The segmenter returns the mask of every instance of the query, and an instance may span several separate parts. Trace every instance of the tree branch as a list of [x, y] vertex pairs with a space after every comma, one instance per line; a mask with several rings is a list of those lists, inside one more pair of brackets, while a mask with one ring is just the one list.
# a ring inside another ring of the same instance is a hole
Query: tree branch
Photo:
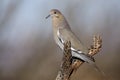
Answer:
[[[56, 80], [70, 80], [71, 75], [81, 66], [79, 65], [83, 65], [81, 64], [85, 62], [82, 61], [77, 59], [74, 59], [72, 60], [71, 48], [70, 50], [71, 46], [71, 45], [70, 41], [68, 41], [64, 43], [64, 50], [63, 54], [64, 52], [63, 57], [60, 69], [56, 78]], [[102, 40], [100, 36], [98, 35], [96, 36], [94, 36], [93, 39], [93, 44], [89, 50], [89, 53], [88, 54], [92, 56], [98, 53], [99, 52], [102, 45]]]

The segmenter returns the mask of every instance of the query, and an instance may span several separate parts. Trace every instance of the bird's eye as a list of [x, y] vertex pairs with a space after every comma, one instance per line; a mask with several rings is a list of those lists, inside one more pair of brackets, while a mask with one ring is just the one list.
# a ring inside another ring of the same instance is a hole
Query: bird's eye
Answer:
[[56, 14], [56, 12], [53, 13]]

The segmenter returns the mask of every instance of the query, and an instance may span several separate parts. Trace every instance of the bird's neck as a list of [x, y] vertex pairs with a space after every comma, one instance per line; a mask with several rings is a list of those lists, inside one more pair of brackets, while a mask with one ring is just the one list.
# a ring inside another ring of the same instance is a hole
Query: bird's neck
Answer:
[[56, 18], [54, 18], [52, 19], [53, 29], [62, 28], [70, 28], [68, 23], [66, 19], [63, 17], [58, 19]]
[[65, 18], [61, 18], [57, 19], [58, 18], [52, 18], [52, 22], [53, 30], [54, 38], [57, 44], [58, 40], [57, 33], [58, 29], [62, 28], [66, 28], [69, 27], [69, 26]]

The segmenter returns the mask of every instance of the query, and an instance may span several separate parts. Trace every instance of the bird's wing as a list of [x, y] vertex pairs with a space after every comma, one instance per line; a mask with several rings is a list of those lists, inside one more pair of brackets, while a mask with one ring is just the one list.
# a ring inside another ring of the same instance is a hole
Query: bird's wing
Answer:
[[91, 56], [87, 54], [81, 53], [80, 54], [78, 50], [78, 52], [76, 51], [77, 52], [72, 51], [72, 54], [73, 58], [77, 59], [82, 60], [88, 63], [93, 64], [95, 61], [94, 57]]
[[80, 50], [85, 53], [88, 53], [88, 50], [82, 43], [75, 35], [70, 29], [66, 28], [59, 28], [58, 33], [59, 31], [59, 37], [64, 41], [68, 41], [68, 39], [71, 43], [71, 47], [72, 47], [76, 50]]
[[71, 41], [71, 49], [73, 52], [72, 51], [72, 56], [76, 57], [83, 60], [84, 61], [90, 63], [95, 62], [94, 58], [91, 56], [87, 54], [84, 54], [87, 52], [84, 50], [88, 50], [84, 48], [84, 47], [79, 40], [74, 34], [74, 33], [67, 29], [59, 29], [57, 33], [59, 39], [62, 44], [66, 41], [69, 41], [67, 40]]

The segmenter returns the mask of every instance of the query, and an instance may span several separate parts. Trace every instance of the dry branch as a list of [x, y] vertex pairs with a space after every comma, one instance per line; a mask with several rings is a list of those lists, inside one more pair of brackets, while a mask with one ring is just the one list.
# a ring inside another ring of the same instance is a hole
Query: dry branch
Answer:
[[[62, 62], [60, 69], [56, 78], [56, 80], [70, 80], [70, 78], [73, 73], [74, 72], [79, 68], [82, 63], [83, 63], [85, 62], [75, 59], [72, 60], [72, 56], [70, 48], [71, 48], [71, 44], [69, 40], [68, 43], [67, 41], [64, 45], [64, 50], [63, 54], [64, 52]], [[89, 50], [89, 53], [88, 54], [92, 56], [98, 53], [99, 52], [102, 45], [102, 40], [100, 36], [98, 35], [96, 36], [94, 36], [93, 39], [93, 44]]]

